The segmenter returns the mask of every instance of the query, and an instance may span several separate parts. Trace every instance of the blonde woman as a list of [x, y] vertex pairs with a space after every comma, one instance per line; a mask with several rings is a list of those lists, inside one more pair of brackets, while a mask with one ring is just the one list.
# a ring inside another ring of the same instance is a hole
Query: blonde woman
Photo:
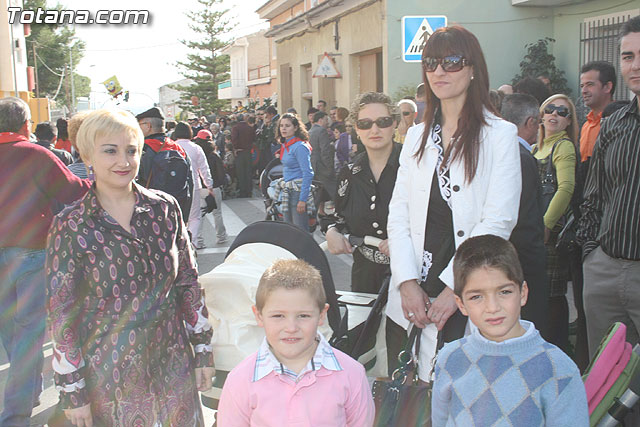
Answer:
[[543, 203], [545, 234], [545, 245], [547, 252], [547, 271], [549, 279], [550, 301], [549, 299], [550, 314], [549, 325], [557, 325], [550, 329], [548, 340], [566, 351], [568, 342], [568, 306], [566, 298], [569, 260], [560, 260], [555, 247], [558, 235], [563, 225], [563, 216], [567, 212], [574, 191], [575, 183], [576, 154], [575, 141], [577, 141], [578, 127], [574, 104], [566, 95], [556, 94], [544, 101], [540, 108], [541, 120], [538, 135], [538, 142], [533, 148], [532, 152], [537, 161], [543, 190]]
[[53, 220], [47, 240], [45, 273], [47, 277], [48, 298], [47, 309], [54, 350], [53, 368], [61, 405], [68, 419], [76, 426], [109, 425], [150, 427], [160, 425], [201, 426], [204, 422], [197, 392], [209, 389], [214, 371], [210, 342], [212, 334], [203, 294], [198, 286], [196, 265], [179, 205], [175, 199], [163, 192], [145, 189], [134, 182], [138, 170], [143, 143], [143, 134], [135, 118], [129, 112], [101, 110], [89, 113], [80, 127], [76, 144], [94, 182], [86, 195], [66, 208]]
[[417, 116], [417, 106], [414, 101], [407, 99], [402, 99], [397, 104], [400, 116], [396, 130], [394, 134], [394, 141], [403, 144], [408, 130], [412, 127]]

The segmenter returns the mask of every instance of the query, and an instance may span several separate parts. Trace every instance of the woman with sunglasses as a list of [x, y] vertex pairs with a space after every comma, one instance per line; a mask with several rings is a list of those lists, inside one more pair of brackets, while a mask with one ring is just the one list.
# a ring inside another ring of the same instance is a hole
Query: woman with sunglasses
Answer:
[[397, 105], [400, 111], [400, 117], [398, 125], [394, 134], [394, 140], [399, 143], [403, 144], [406, 137], [407, 132], [410, 127], [414, 126], [414, 121], [417, 115], [417, 106], [415, 102], [409, 99], [401, 99]]
[[315, 207], [311, 191], [311, 185], [314, 174], [311, 164], [311, 147], [309, 143], [309, 136], [305, 127], [300, 125], [298, 117], [291, 113], [286, 113], [279, 119], [276, 138], [281, 144], [279, 155], [283, 168], [283, 177], [276, 183], [276, 200], [280, 201], [281, 210], [285, 221], [293, 224], [304, 230], [309, 232], [309, 215], [315, 215]]
[[[368, 92], [358, 96], [353, 103], [351, 111], [351, 119], [356, 125], [356, 134], [366, 149], [354, 158], [353, 164], [342, 168], [339, 174], [334, 215], [323, 219], [323, 228], [327, 225], [326, 235], [329, 251], [334, 254], [353, 253], [351, 288], [354, 292], [378, 293], [384, 280], [389, 274], [389, 254], [387, 240], [387, 220], [391, 195], [395, 184], [401, 145], [393, 143], [396, 109], [390, 98], [382, 93]], [[384, 240], [378, 248], [362, 245], [354, 249], [343, 234], [352, 234], [360, 237], [373, 236]]]
[[[388, 228], [392, 277], [387, 308], [387, 343], [389, 360], [395, 360], [407, 335], [405, 330], [412, 324], [423, 329], [420, 351], [419, 376], [424, 380], [428, 379], [436, 346], [460, 338], [464, 333], [466, 318], [458, 311], [453, 294], [453, 256], [457, 247], [469, 237], [489, 234], [508, 239], [517, 221], [521, 188], [521, 170], [516, 127], [497, 117], [489, 98], [489, 79], [485, 60], [477, 38], [465, 28], [454, 26], [437, 29], [428, 40], [422, 54], [423, 78], [426, 89], [426, 106], [424, 122], [409, 129], [400, 157], [400, 166], [389, 209]], [[443, 333], [437, 341], [438, 331]]]
[[[542, 119], [539, 127], [538, 140], [532, 151], [537, 161], [543, 190], [543, 201], [545, 233], [545, 245], [547, 252], [547, 272], [549, 279], [549, 325], [554, 325], [549, 331], [548, 341], [565, 350], [567, 349], [569, 316], [568, 305], [566, 298], [569, 260], [560, 258], [556, 248], [557, 237], [563, 226], [562, 218], [568, 210], [575, 186], [576, 150], [574, 141], [577, 141], [577, 132], [578, 126], [573, 102], [566, 95], [556, 94], [544, 101], [540, 108], [540, 112]], [[547, 168], [550, 160], [552, 168]]]

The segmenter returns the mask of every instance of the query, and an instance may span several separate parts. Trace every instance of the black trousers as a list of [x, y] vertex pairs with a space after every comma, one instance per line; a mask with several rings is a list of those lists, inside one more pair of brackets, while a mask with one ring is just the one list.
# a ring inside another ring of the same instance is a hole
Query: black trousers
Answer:
[[378, 264], [368, 260], [357, 248], [353, 253], [353, 261], [351, 279], [351, 288], [353, 292], [371, 293], [375, 294], [379, 293], [381, 287], [385, 279], [390, 273], [390, 266], [387, 264]]
[[[399, 365], [398, 360], [398, 355], [404, 348], [408, 338], [406, 330], [387, 317], [386, 322], [386, 328], [385, 332], [387, 349], [388, 375], [391, 376], [393, 371], [397, 369]], [[446, 343], [454, 341], [463, 337], [465, 330], [467, 321], [467, 317], [462, 314], [458, 309], [446, 323], [442, 331], [441, 340], [438, 344], [438, 350]]]
[[240, 197], [250, 197], [252, 192], [251, 189], [251, 177], [252, 173], [251, 164], [251, 152], [247, 149], [242, 151], [238, 151], [235, 161], [236, 176], [238, 180], [239, 194]]

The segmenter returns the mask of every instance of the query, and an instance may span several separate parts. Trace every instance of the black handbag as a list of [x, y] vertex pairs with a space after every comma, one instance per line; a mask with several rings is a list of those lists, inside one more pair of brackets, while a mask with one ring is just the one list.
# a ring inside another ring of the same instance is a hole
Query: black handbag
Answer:
[[560, 255], [568, 255], [582, 251], [576, 240], [578, 224], [572, 211], [570, 211], [565, 218], [565, 223], [561, 231], [559, 232], [556, 243], [556, 249]]
[[[432, 382], [426, 383], [418, 383], [417, 360], [419, 354], [421, 330], [414, 326], [411, 330], [405, 349], [397, 356], [401, 366], [392, 375], [391, 379], [378, 379], [374, 381], [372, 389], [376, 412], [374, 424], [375, 427], [431, 427], [431, 410]], [[412, 350], [415, 342], [415, 354]], [[437, 339], [440, 341], [440, 332]]]

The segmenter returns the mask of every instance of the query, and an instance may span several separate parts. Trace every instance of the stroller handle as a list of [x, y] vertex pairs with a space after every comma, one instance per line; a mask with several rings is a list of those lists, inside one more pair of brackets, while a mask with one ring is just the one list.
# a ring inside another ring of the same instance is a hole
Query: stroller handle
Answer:
[[[383, 240], [379, 238], [372, 236], [366, 236], [362, 237], [356, 236], [349, 234], [345, 234], [344, 237], [348, 240], [350, 244], [354, 247], [360, 246], [364, 244], [369, 246], [378, 247]], [[329, 242], [325, 241], [320, 244], [320, 248], [324, 251], [328, 251], [328, 243]]]

